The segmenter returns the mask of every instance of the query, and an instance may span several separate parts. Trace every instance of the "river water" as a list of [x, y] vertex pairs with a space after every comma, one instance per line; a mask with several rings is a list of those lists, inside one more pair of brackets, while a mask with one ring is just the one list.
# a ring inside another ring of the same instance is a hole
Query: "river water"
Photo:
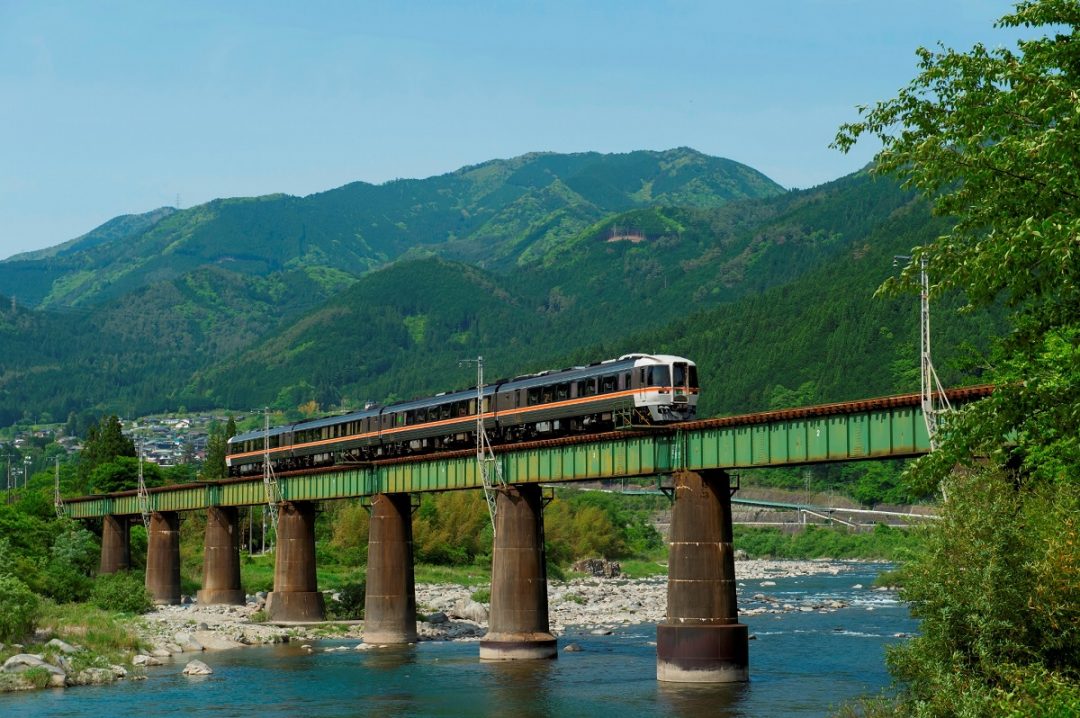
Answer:
[[[894, 594], [869, 590], [878, 567], [856, 564], [850, 573], [775, 579], [774, 587], [747, 580], [740, 590], [740, 599], [762, 592], [792, 604], [840, 598], [851, 605], [831, 613], [794, 612], [743, 617], [754, 639], [750, 642], [751, 682], [740, 685], [704, 686], [661, 684], [655, 680], [655, 626], [647, 624], [622, 628], [607, 636], [592, 635], [588, 629], [569, 629], [558, 644], [578, 643], [584, 651], [563, 653], [554, 661], [518, 663], [480, 663], [476, 642], [423, 642], [413, 648], [309, 653], [296, 644], [248, 648], [201, 655], [214, 670], [213, 676], [193, 678], [179, 674], [187, 659], [149, 671], [147, 681], [122, 681], [109, 686], [60, 689], [0, 696], [0, 716], [92, 718], [130, 716], [143, 718], [208, 716], [225, 717], [474, 716], [525, 718], [545, 716], [619, 717], [642, 716], [823, 716], [845, 699], [886, 689], [890, 681], [884, 665], [884, 648], [917, 628]], [[355, 644], [338, 641], [314, 642], [316, 649]]]

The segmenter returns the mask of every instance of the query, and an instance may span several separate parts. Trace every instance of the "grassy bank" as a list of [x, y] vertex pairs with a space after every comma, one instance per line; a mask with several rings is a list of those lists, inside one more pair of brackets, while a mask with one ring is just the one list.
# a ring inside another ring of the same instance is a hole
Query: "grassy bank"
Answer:
[[[136, 675], [141, 669], [131, 667], [131, 658], [144, 647], [131, 627], [132, 615], [102, 610], [88, 604], [58, 604], [46, 600], [41, 603], [37, 619], [37, 631], [33, 639], [27, 638], [20, 646], [6, 645], [0, 651], [0, 663], [19, 653], [40, 654], [49, 664], [58, 665], [62, 656], [69, 679], [77, 676], [87, 669], [100, 669], [98, 675], [113, 678], [110, 666], [117, 665]], [[0, 674], [0, 691], [24, 690], [49, 686], [50, 675], [38, 667], [21, 674]], [[55, 637], [81, 650], [71, 654], [64, 654], [57, 648], [46, 644]]]

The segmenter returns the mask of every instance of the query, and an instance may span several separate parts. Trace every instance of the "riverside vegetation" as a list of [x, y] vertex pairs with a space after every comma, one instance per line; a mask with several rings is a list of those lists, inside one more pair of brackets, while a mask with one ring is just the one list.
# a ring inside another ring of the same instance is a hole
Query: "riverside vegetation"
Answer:
[[1080, 138], [1076, 99], [1080, 92], [1080, 7], [1072, 0], [1024, 0], [997, 23], [1024, 37], [1012, 47], [918, 50], [919, 75], [894, 98], [862, 109], [861, 119], [842, 127], [835, 142], [843, 150], [867, 134], [882, 141], [875, 171], [895, 174], [928, 198], [950, 225], [939, 237], [917, 248], [902, 278], [883, 287], [884, 294], [916, 284], [921, 260], [928, 264], [935, 294], [959, 290], [972, 307], [1005, 306], [1010, 329], [981, 359], [997, 389], [991, 397], [967, 407], [945, 423], [940, 449], [917, 463], [911, 481], [922, 489], [939, 488], [945, 495], [942, 521], [928, 536], [926, 549], [904, 567], [904, 596], [922, 623], [921, 635], [891, 650], [888, 663], [902, 690], [897, 698], [854, 706], [851, 712], [886, 716], [1068, 716], [1080, 714], [1080, 422], [1080, 167], [1075, 160]]

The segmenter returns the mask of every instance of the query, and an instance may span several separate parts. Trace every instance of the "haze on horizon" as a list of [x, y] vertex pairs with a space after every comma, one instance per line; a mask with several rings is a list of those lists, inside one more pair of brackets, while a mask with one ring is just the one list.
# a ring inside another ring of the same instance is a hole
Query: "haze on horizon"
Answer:
[[914, 0], [902, 6], [832, 0], [765, 0], [753, 4], [699, 1], [630, 4], [614, 2], [477, 3], [413, 3], [408, 8], [377, 3], [213, 3], [202, 0], [170, 6], [119, 0], [94, 4], [0, 0], [0, 217], [0, 258], [61, 243], [116, 216], [178, 203], [185, 208], [220, 197], [277, 193], [305, 195], [359, 180], [377, 183], [400, 177], [423, 178], [492, 159], [534, 152], [623, 152], [684, 146], [751, 165], [786, 187], [807, 187], [834, 179], [867, 164], [875, 148], [869, 144], [846, 156], [827, 147], [839, 125], [856, 117], [855, 106], [889, 98], [915, 74], [916, 46], [1002, 44], [1007, 38], [991, 24], [1012, 5], [1004, 0]]

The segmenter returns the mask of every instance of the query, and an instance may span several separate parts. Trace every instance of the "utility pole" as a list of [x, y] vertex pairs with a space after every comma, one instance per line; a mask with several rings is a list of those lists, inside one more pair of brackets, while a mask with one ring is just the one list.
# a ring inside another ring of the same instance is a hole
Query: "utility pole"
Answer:
[[146, 485], [145, 486], [143, 463], [143, 453], [141, 441], [138, 442], [138, 457], [139, 461], [138, 468], [138, 489], [137, 498], [140, 511], [145, 528], [149, 531], [150, 525], [150, 503]]
[[[929, 440], [931, 452], [936, 450], [939, 444], [939, 420], [944, 414], [953, 411], [931, 360], [930, 314], [929, 299], [928, 260], [924, 254], [919, 259], [920, 273], [920, 366], [921, 406]], [[909, 261], [913, 258], [908, 255], [896, 255], [894, 259], [894, 267], [900, 260]]]
[[270, 416], [269, 407], [265, 407], [264, 412], [264, 470], [263, 474], [265, 498], [267, 506], [264, 510], [263, 519], [263, 554], [266, 550], [266, 523], [267, 513], [269, 513], [272, 527], [276, 527], [278, 516], [278, 503], [282, 500], [278, 484], [271, 463], [269, 438], [270, 426]]
[[60, 458], [58, 454], [55, 458], [54, 498], [54, 505], [56, 514], [58, 519], [63, 519], [65, 516], [64, 504], [61, 496], [60, 483]]
[[470, 359], [460, 361], [459, 365], [475, 363], [477, 367], [476, 427], [475, 432], [477, 469], [480, 476], [488, 508], [494, 537], [496, 529], [497, 498], [495, 486], [491, 479], [492, 466], [499, 485], [505, 488], [506, 485], [502, 475], [501, 464], [496, 460], [484, 427], [484, 417], [483, 392], [484, 388], [483, 373], [483, 357], [479, 356], [474, 360]]

